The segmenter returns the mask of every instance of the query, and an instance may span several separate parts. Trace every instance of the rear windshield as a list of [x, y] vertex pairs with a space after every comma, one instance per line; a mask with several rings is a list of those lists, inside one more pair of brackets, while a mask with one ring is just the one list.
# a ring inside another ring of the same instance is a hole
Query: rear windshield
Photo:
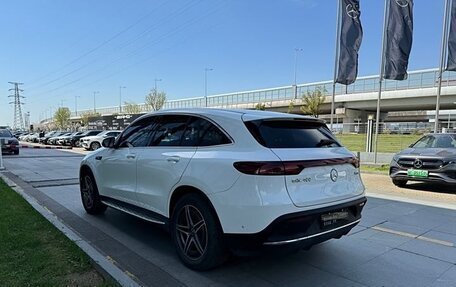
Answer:
[[270, 148], [318, 148], [339, 147], [341, 146], [333, 136], [329, 130], [324, 124], [316, 122], [311, 122], [303, 120], [287, 120], [260, 120], [245, 122], [248, 129], [257, 141], [264, 146]]

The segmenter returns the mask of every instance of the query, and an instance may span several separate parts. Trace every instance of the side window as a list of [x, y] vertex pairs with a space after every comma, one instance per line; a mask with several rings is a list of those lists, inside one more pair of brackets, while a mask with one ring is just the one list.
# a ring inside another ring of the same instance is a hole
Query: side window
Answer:
[[182, 139], [181, 146], [198, 146], [198, 144], [203, 134], [206, 130], [208, 127], [212, 125], [209, 121], [202, 119], [203, 118], [192, 117], [189, 123]]
[[209, 146], [227, 144], [231, 143], [231, 142], [227, 137], [219, 128], [212, 124], [210, 124], [210, 125], [205, 131], [200, 140], [199, 145], [200, 146]]
[[134, 147], [144, 147], [148, 145], [157, 125], [156, 118], [154, 117], [149, 117], [141, 120], [129, 126], [124, 132], [119, 140], [120, 144], [119, 147], [126, 147], [130, 144]]
[[161, 116], [159, 123], [156, 128], [153, 136], [153, 140], [151, 141], [150, 146], [180, 146], [183, 134], [186, 129], [189, 118], [188, 116], [179, 116], [172, 115], [168, 116]]
[[116, 137], [118, 134], [118, 132], [109, 132], [105, 135], [108, 137], [113, 137], [111, 136]]
[[181, 146], [208, 146], [224, 144], [231, 143], [231, 142], [222, 131], [213, 124], [207, 120], [200, 118], [192, 117], [189, 123], [182, 139]]

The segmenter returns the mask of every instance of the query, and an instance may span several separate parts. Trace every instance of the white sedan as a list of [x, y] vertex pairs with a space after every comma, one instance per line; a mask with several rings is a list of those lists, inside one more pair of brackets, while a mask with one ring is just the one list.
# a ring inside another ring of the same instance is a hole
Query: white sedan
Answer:
[[363, 184], [360, 177], [358, 159], [335, 139], [323, 121], [314, 118], [296, 115], [261, 111], [205, 109], [163, 111], [147, 114], [134, 121], [117, 139], [110, 137], [103, 140], [103, 148], [89, 154], [82, 160], [80, 168], [80, 188], [83, 206], [89, 214], [100, 214], [110, 207], [164, 226], [169, 230], [179, 257], [186, 266], [196, 270], [207, 270], [223, 263], [230, 251], [251, 250], [283, 246], [294, 249], [307, 248], [318, 243], [347, 234], [361, 220], [361, 213], [366, 201]]
[[121, 132], [122, 131], [112, 130], [107, 130], [97, 134], [97, 135], [84, 137], [80, 139], [81, 146], [87, 150], [96, 150], [101, 147], [101, 144], [104, 138], [109, 137], [117, 137]]

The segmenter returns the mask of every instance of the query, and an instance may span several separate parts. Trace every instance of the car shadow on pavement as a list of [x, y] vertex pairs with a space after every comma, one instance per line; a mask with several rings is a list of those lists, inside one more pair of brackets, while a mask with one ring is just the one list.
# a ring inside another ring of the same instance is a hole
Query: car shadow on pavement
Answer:
[[403, 188], [419, 191], [424, 191], [437, 193], [446, 194], [456, 194], [456, 187], [448, 184], [435, 183], [421, 182], [410, 182]]

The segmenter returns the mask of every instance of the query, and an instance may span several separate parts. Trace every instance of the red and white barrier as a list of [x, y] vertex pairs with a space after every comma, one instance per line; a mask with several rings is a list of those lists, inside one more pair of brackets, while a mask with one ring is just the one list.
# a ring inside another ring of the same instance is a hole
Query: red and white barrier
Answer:
[[44, 146], [26, 145], [20, 145], [17, 147], [22, 148], [39, 149], [72, 149], [72, 147], [70, 146]]

